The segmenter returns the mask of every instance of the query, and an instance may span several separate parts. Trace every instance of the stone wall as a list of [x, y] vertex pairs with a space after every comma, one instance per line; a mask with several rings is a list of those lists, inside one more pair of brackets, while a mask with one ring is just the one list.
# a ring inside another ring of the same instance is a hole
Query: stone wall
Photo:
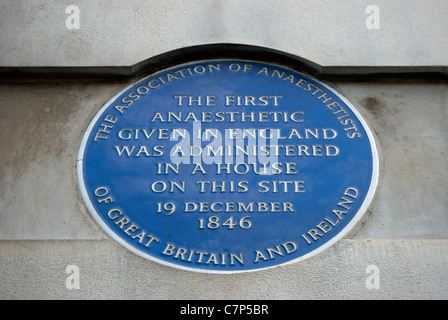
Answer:
[[[446, 75], [448, 61], [447, 20], [448, 4], [443, 1], [414, 2], [402, 1], [377, 1], [381, 22], [379, 30], [367, 29], [365, 8], [372, 3], [364, 1], [339, 1], [337, 5], [322, 1], [133, 1], [131, 5], [116, 1], [75, 2], [80, 11], [80, 29], [66, 29], [66, 5], [56, 1], [13, 1], [0, 4], [0, 278], [0, 299], [361, 299], [448, 299], [448, 178], [446, 161], [448, 154], [448, 85]], [[345, 95], [358, 109], [373, 129], [380, 155], [380, 179], [374, 201], [364, 219], [350, 235], [322, 253], [308, 260], [264, 271], [232, 275], [201, 274], [175, 269], [146, 260], [130, 252], [108, 237], [93, 220], [80, 197], [76, 174], [76, 158], [82, 136], [89, 122], [103, 104], [138, 76], [134, 71], [157, 67], [158, 56], [172, 50], [216, 43], [232, 43], [258, 46], [285, 53], [326, 76], [326, 81]], [[66, 288], [66, 267], [74, 264], [80, 269], [80, 289]], [[369, 288], [367, 268], [372, 265], [379, 268], [380, 288]], [[56, 71], [57, 77], [46, 77]], [[119, 72], [129, 76], [118, 77]]]

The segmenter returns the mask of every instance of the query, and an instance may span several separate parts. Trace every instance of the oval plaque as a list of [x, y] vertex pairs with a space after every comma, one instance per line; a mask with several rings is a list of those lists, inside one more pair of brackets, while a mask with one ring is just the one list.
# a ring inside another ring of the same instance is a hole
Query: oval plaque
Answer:
[[378, 181], [378, 159], [373, 135], [357, 110], [342, 96], [332, 88], [302, 73], [276, 65], [246, 60], [209, 60], [180, 65], [153, 74], [127, 87], [104, 105], [91, 122], [82, 140], [77, 162], [78, 179], [83, 199], [96, 222], [113, 238], [125, 247], [141, 256], [163, 264], [193, 271], [227, 273], [259, 270], [305, 259], [327, 248], [345, 235], [359, 221], [371, 202]]

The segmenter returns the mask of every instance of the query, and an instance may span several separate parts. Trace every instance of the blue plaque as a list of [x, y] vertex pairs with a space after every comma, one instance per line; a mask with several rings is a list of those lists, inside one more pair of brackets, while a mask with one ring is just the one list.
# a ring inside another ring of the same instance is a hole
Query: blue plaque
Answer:
[[378, 158], [373, 136], [364, 119], [348, 100], [332, 88], [302, 73], [277, 65], [247, 60], [208, 60], [175, 66], [148, 76], [122, 90], [101, 108], [89, 125], [82, 140], [77, 161], [78, 179], [83, 199], [96, 222], [114, 239], [126, 248], [143, 257], [167, 265], [187, 270], [216, 273], [231, 273], [260, 270], [306, 259], [324, 250], [343, 237], [362, 217], [372, 200], [378, 180]]

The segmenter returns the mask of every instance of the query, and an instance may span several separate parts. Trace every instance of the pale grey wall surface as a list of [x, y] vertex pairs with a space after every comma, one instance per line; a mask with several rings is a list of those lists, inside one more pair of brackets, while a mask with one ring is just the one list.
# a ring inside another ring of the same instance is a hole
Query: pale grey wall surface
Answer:
[[[366, 0], [316, 1], [294, 0], [135, 0], [131, 1], [101, 0], [96, 1], [80, 0], [68, 2], [53, 0], [1, 0], [0, 5], [0, 66], [128, 66], [162, 53], [179, 48], [210, 43], [237, 43], [267, 47], [291, 53], [325, 66], [448, 66], [448, 19], [448, 2], [443, 0], [410, 1]], [[80, 12], [80, 30], [67, 30], [65, 22], [68, 16], [64, 11], [69, 4], [78, 5]], [[366, 7], [375, 4], [380, 10], [380, 30], [370, 30], [366, 28]]]
[[[126, 83], [79, 83], [48, 83], [4, 84], [0, 86], [0, 127], [2, 163], [0, 170], [1, 189], [0, 196], [0, 298], [53, 299], [63, 298], [138, 299], [417, 299], [448, 298], [448, 220], [447, 216], [448, 200], [447, 152], [448, 130], [448, 83], [332, 83], [357, 106], [375, 132], [381, 157], [381, 175], [376, 197], [364, 222], [357, 227], [357, 232], [316, 257], [306, 261], [265, 271], [230, 276], [193, 273], [159, 265], [136, 256], [114, 242], [97, 226], [79, 197], [75, 171], [76, 157], [82, 135], [88, 123], [99, 108]], [[81, 271], [81, 289], [69, 291], [65, 286], [65, 267], [76, 264]], [[365, 271], [370, 264], [380, 267], [380, 289], [367, 289], [365, 284], [368, 276]]]
[[[136, 256], [113, 242], [105, 240], [84, 241], [75, 240], [71, 241], [0, 241], [0, 279], [2, 284], [0, 298], [17, 299], [221, 299], [355, 299], [447, 299], [448, 263], [448, 251], [447, 240], [343, 240], [320, 255], [305, 261], [260, 272], [231, 275], [206, 274], [184, 271], [160, 265]], [[68, 290], [65, 285], [67, 275], [65, 271], [67, 266], [75, 264], [80, 268], [80, 289]], [[380, 289], [366, 289], [367, 276], [366, 269], [369, 265], [376, 265], [380, 271]]]
[[[111, 83], [51, 83], [5, 84], [0, 86], [0, 133], [2, 138], [1, 151], [3, 164], [0, 168], [1, 187], [0, 198], [0, 209], [2, 222], [0, 226], [0, 239], [15, 240], [102, 239], [107, 238], [98, 228], [80, 199], [75, 169], [77, 153], [83, 133], [93, 116], [112, 96], [127, 84]], [[346, 95], [364, 116], [376, 135], [380, 154], [380, 181], [368, 220], [354, 237], [361, 239], [446, 239], [448, 229], [448, 176], [447, 172], [448, 140], [448, 84], [438, 83], [369, 83], [333, 83], [334, 87]]]
[[[4, 80], [0, 85], [0, 299], [331, 299], [448, 299], [448, 83], [439, 81], [333, 82], [329, 83], [345, 95], [365, 117], [375, 134], [380, 155], [380, 178], [376, 196], [364, 220], [351, 235], [324, 252], [308, 260], [264, 271], [234, 275], [218, 275], [189, 272], [160, 265], [137, 256], [113, 241], [97, 225], [81, 200], [76, 179], [76, 157], [83, 133], [95, 113], [116, 93], [128, 85], [126, 81], [87, 80], [47, 81], [42, 74], [38, 79]], [[131, 1], [75, 1], [81, 11], [81, 29], [68, 31], [65, 25], [65, 2], [40, 1], [0, 1], [0, 67], [73, 66], [129, 66], [167, 51], [193, 45], [217, 43], [238, 43], [267, 47], [303, 57], [325, 66], [448, 66], [447, 20], [448, 2], [440, 0], [422, 1], [375, 1], [381, 12], [381, 30], [367, 30], [364, 26], [368, 1], [340, 1], [335, 5], [328, 1], [217, 1]], [[80, 290], [68, 290], [65, 285], [67, 266], [73, 264], [80, 268]], [[380, 271], [380, 289], [368, 289], [366, 267], [376, 265]]]

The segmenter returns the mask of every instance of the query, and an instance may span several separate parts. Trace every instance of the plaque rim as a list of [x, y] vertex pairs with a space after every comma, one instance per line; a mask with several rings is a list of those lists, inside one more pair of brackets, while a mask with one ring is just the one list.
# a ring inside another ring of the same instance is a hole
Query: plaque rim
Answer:
[[[108, 236], [125, 248], [137, 255], [147, 260], [166, 266], [186, 271], [211, 274], [235, 274], [262, 271], [288, 265], [306, 260], [321, 253], [334, 245], [350, 233], [354, 228], [365, 216], [369, 208], [372, 204], [378, 186], [380, 167], [378, 150], [374, 132], [364, 117], [350, 101], [335, 88], [317, 78], [308, 72], [295, 69], [287, 65], [283, 65], [280, 63], [266, 62], [261, 59], [231, 58], [213, 58], [209, 59], [188, 60], [182, 63], [176, 63], [170, 66], [155, 70], [144, 76], [136, 78], [132, 78], [130, 84], [119, 90], [99, 108], [91, 119], [84, 131], [78, 150], [76, 161], [76, 171], [78, 187], [84, 204], [95, 221]], [[130, 88], [142, 81], [153, 76], [175, 68], [192, 64], [213, 61], [235, 61], [259, 63], [271, 66], [284, 68], [303, 75], [311, 79], [328, 90], [342, 100], [361, 124], [369, 140], [372, 160], [372, 175], [367, 193], [363, 202], [348, 224], [335, 235], [322, 245], [315, 249], [297, 258], [278, 264], [266, 267], [234, 270], [218, 270], [189, 267], [163, 260], [140, 250], [127, 242], [113, 231], [103, 220], [94, 207], [87, 191], [85, 184], [83, 167], [85, 150], [92, 130], [100, 118], [113, 102]]]

